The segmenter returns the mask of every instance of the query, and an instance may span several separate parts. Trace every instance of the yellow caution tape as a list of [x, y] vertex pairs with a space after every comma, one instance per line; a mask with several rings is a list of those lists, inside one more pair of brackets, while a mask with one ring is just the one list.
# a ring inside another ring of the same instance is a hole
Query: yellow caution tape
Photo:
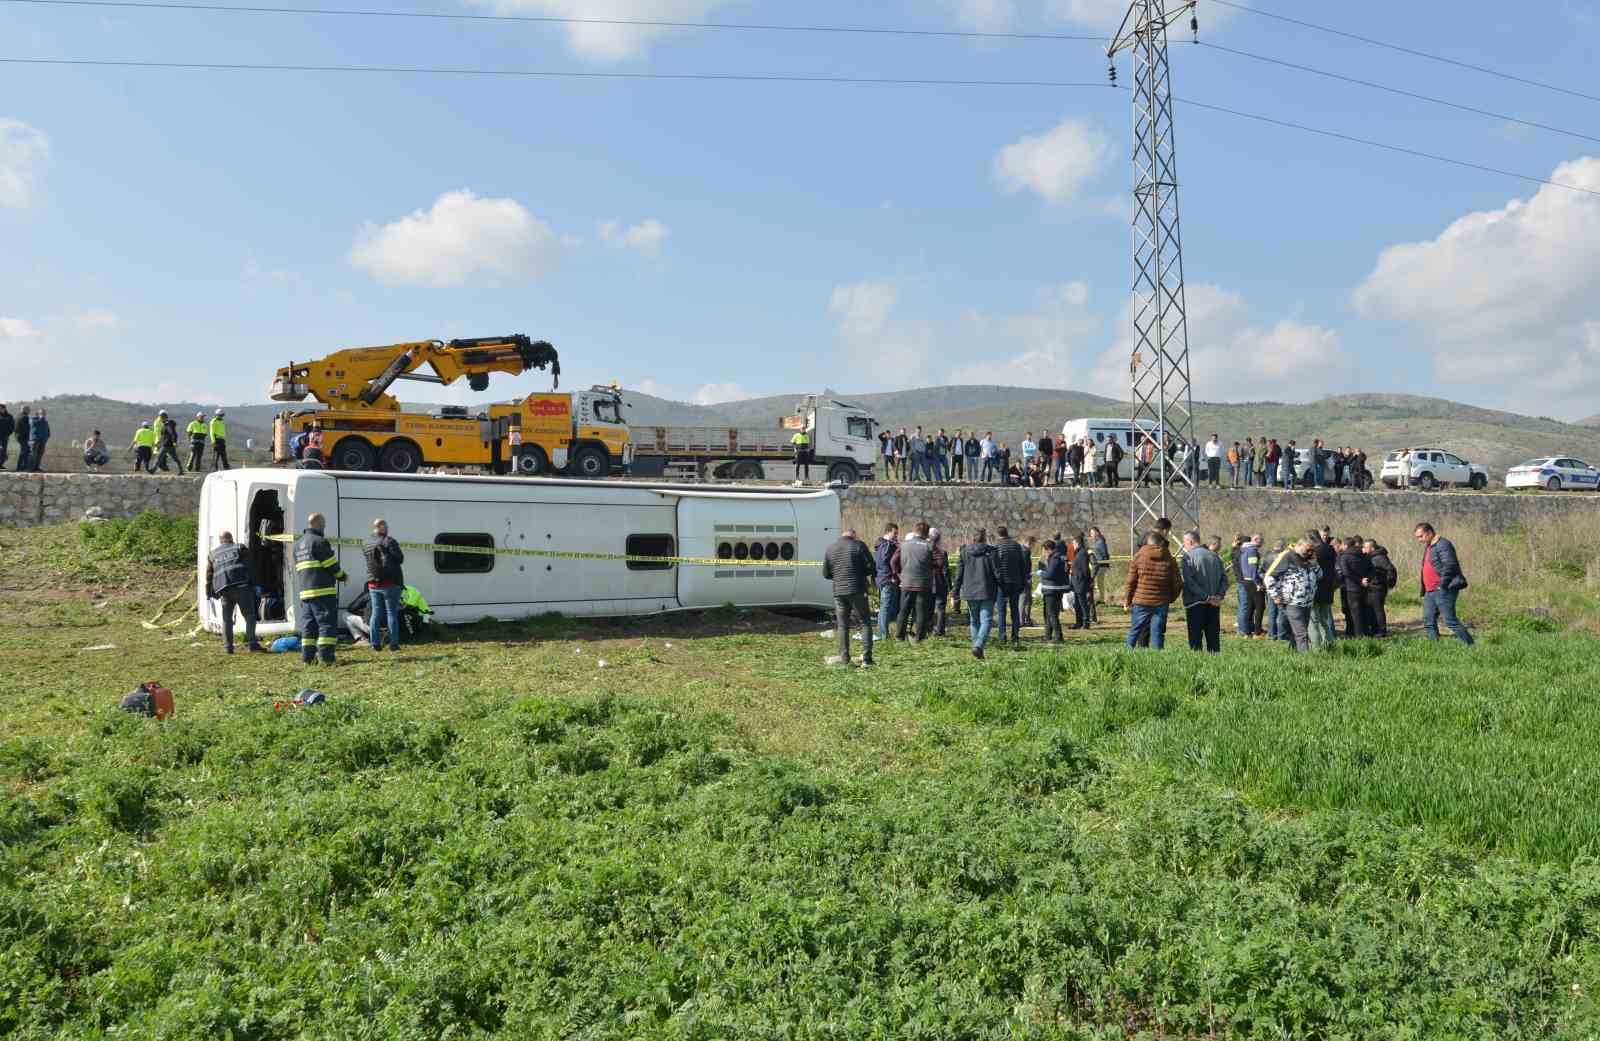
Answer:
[[195, 604], [191, 601], [185, 611], [176, 618], [162, 623], [161, 618], [165, 610], [186, 594], [195, 582], [195, 576], [191, 575], [182, 588], [159, 606], [156, 612], [149, 620], [140, 622], [144, 628], [156, 630], [173, 626], [180, 623], [191, 612], [195, 610]]
[[[821, 567], [823, 561], [746, 559], [628, 554], [535, 549], [500, 546], [489, 547], [397, 541], [399, 546], [406, 550], [482, 555], [500, 555], [568, 559], [675, 564], [739, 568], [763, 568]], [[360, 539], [331, 537], [326, 539], [331, 545], [362, 548], [366, 543]], [[268, 540], [289, 543], [296, 541], [296, 537], [288, 534], [266, 535]]]

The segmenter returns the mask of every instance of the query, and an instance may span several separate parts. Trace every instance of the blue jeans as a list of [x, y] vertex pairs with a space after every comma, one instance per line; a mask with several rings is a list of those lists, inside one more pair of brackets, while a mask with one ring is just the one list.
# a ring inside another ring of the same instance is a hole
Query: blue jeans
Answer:
[[927, 454], [912, 452], [910, 456], [910, 480], [915, 481], [927, 478]]
[[1250, 595], [1252, 586], [1243, 582], [1236, 582], [1237, 605], [1236, 616], [1236, 632], [1242, 635], [1249, 633], [1251, 600]]
[[1011, 622], [1011, 638], [1015, 640], [1020, 639], [1020, 626], [1021, 622], [1020, 607], [1021, 593], [1002, 590], [993, 602], [997, 635], [1003, 641], [1006, 636], [1006, 620], [1009, 614]]
[[946, 458], [943, 452], [936, 452], [931, 456], [932, 462], [932, 479], [938, 482], [944, 482], [948, 480], [948, 476], [946, 464]]
[[1283, 470], [1282, 483], [1285, 490], [1293, 490], [1295, 486], [1295, 477], [1293, 469], [1284, 471]]
[[1447, 628], [1465, 645], [1472, 646], [1474, 641], [1466, 626], [1457, 617], [1455, 608], [1459, 591], [1439, 589], [1425, 594], [1423, 601], [1423, 627], [1430, 640], [1438, 640], [1440, 636], [1438, 626], [1441, 616]]
[[972, 648], [976, 650], [983, 647], [987, 640], [993, 619], [994, 601], [990, 600], [967, 601], [967, 606]]
[[1325, 474], [1324, 466], [1321, 462], [1314, 465], [1313, 475], [1315, 487], [1320, 488], [1324, 486]]
[[1266, 634], [1269, 639], [1276, 640], [1282, 638], [1282, 631], [1285, 621], [1282, 610], [1274, 600], [1268, 598], [1266, 605], [1267, 615]]
[[386, 625], [390, 650], [399, 650], [399, 608], [402, 589], [396, 585], [391, 587], [373, 588], [368, 590], [370, 602], [369, 629], [369, 641], [374, 649], [381, 649], [380, 622]]
[[1153, 607], [1134, 604], [1131, 609], [1131, 620], [1130, 629], [1126, 642], [1127, 648], [1134, 648], [1142, 634], [1148, 629], [1150, 640], [1150, 648], [1156, 650], [1163, 649], [1170, 604]]
[[878, 634], [880, 639], [889, 639], [889, 623], [898, 617], [900, 605], [900, 590], [898, 586], [887, 585], [880, 587], [880, 601], [878, 625]]

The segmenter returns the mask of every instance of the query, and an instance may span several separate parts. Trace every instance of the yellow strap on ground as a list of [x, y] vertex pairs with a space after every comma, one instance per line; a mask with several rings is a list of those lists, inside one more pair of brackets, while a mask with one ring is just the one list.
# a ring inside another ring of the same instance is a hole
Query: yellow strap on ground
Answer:
[[188, 616], [195, 608], [195, 604], [191, 601], [185, 611], [174, 619], [165, 622], [161, 621], [162, 616], [168, 607], [184, 596], [194, 584], [197, 576], [191, 575], [182, 588], [160, 605], [153, 617], [146, 621], [142, 621], [141, 625], [145, 628], [154, 630], [174, 626]]
[[[534, 549], [498, 546], [486, 547], [399, 541], [397, 545], [406, 550], [483, 555], [500, 555], [568, 559], [675, 564], [737, 568], [764, 568], [821, 567], [823, 561], [726, 559], [709, 557], [666, 556]], [[336, 546], [365, 547], [365, 542], [360, 539], [329, 537], [327, 541]], [[297, 538], [287, 534], [265, 536], [270, 540], [291, 543]]]

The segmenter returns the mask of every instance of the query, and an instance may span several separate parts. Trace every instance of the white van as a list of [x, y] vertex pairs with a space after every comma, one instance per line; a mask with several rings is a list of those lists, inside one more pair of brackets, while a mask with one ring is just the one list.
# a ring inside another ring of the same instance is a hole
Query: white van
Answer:
[[[1115, 438], [1123, 445], [1124, 453], [1119, 468], [1119, 479], [1132, 481], [1135, 471], [1135, 461], [1134, 450], [1139, 439], [1135, 435], [1136, 429], [1134, 423], [1127, 419], [1088, 418], [1067, 421], [1062, 427], [1061, 436], [1069, 442], [1080, 441], [1087, 437], [1098, 444], [1106, 438]], [[1149, 433], [1157, 430], [1157, 424], [1148, 420], [1141, 420], [1137, 429]]]
[[[550, 479], [240, 468], [208, 475], [201, 490], [197, 554], [199, 615], [208, 631], [220, 632], [220, 604], [207, 599], [203, 588], [207, 556], [224, 530], [249, 547], [257, 584], [275, 607], [257, 629], [266, 637], [296, 631], [291, 545], [266, 536], [301, 533], [311, 513], [324, 514], [327, 537], [364, 540], [377, 517], [386, 518], [391, 535], [399, 541], [481, 548], [531, 549], [556, 553], [699, 557], [725, 560], [727, 566], [531, 555], [407, 551], [404, 564], [405, 580], [419, 589], [441, 623], [522, 618], [552, 612], [583, 616], [623, 616], [722, 606], [832, 606], [831, 587], [817, 566], [781, 566], [783, 561], [817, 561], [841, 529], [839, 497], [834, 491]], [[340, 607], [350, 604], [364, 589], [365, 563], [361, 546], [334, 546], [348, 579], [339, 590]], [[780, 566], [750, 566], [756, 560], [778, 560]]]

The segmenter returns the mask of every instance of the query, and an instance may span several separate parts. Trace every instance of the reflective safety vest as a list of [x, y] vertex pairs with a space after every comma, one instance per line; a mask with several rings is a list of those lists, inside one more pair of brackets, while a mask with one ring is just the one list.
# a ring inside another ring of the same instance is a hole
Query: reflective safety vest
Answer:
[[803, 448], [809, 446], [810, 441], [808, 435], [802, 431], [794, 434], [792, 440], [793, 445], [798, 448]]
[[221, 419], [213, 419], [210, 423], [209, 429], [212, 441], [221, 441], [226, 439], [226, 435], [225, 422]]
[[293, 555], [298, 596], [302, 601], [323, 597], [337, 596], [337, 583], [345, 579], [347, 575], [340, 569], [337, 554], [322, 532], [307, 528], [295, 543]]
[[403, 588], [400, 600], [402, 605], [412, 607], [425, 616], [431, 613], [431, 609], [424, 597], [416, 587], [408, 584]]
[[135, 431], [134, 440], [135, 446], [149, 447], [153, 448], [156, 444], [156, 436], [155, 431], [147, 427], [142, 427]]
[[197, 419], [190, 422], [186, 427], [186, 431], [192, 439], [204, 440], [207, 432], [207, 424]]

